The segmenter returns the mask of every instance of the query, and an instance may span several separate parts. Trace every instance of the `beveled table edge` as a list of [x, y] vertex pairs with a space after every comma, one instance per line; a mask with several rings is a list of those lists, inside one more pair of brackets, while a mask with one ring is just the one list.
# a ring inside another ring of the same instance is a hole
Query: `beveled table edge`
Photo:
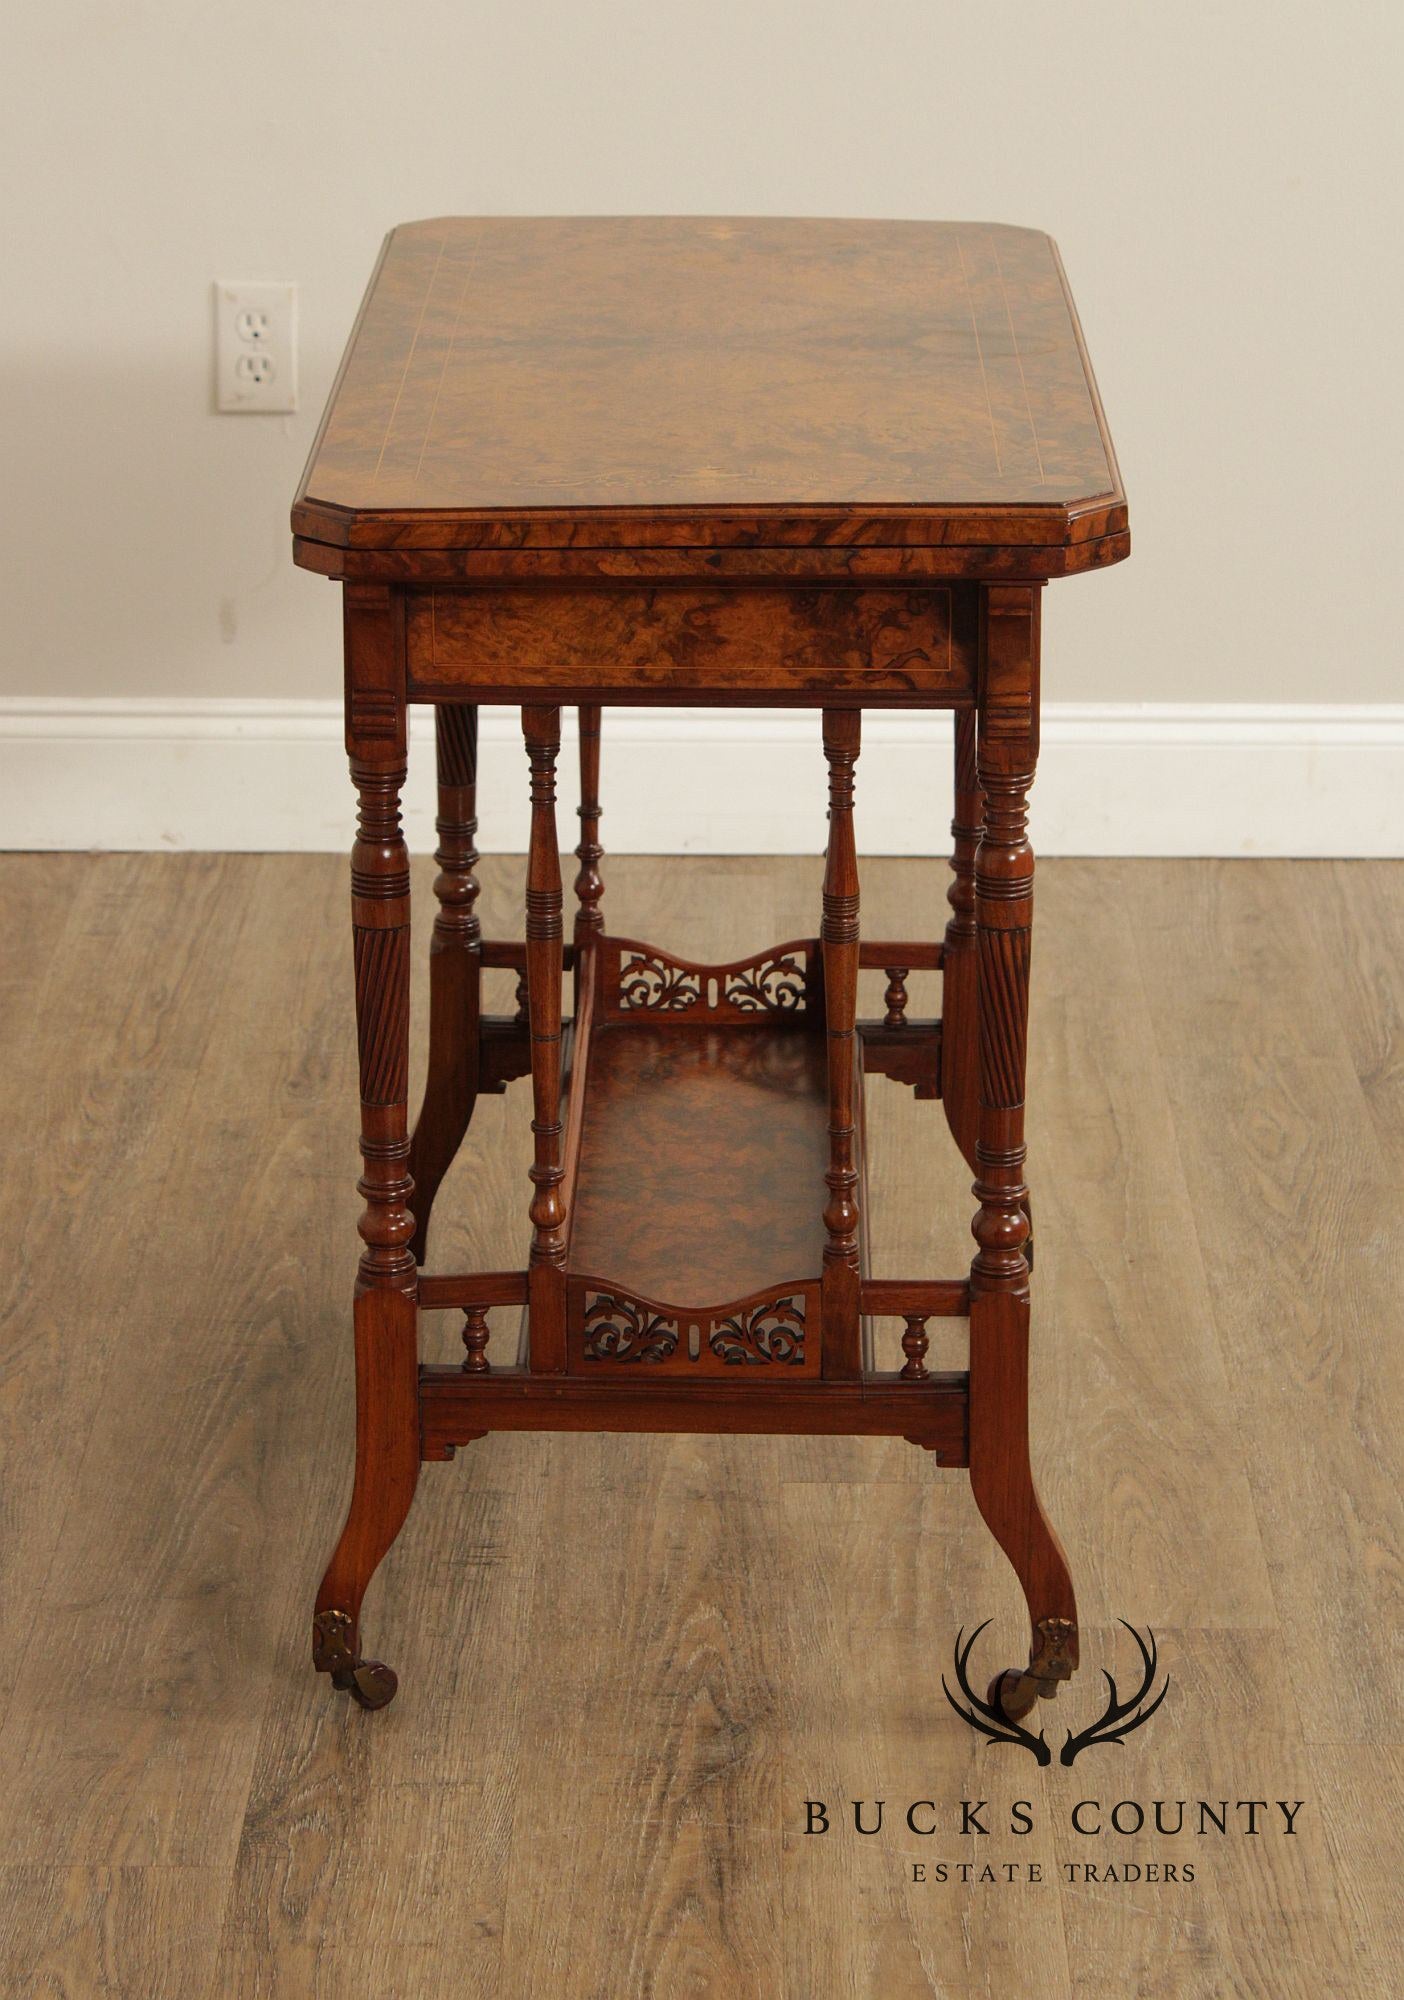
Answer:
[[1124, 527], [1083, 540], [1053, 544], [1030, 542], [803, 544], [766, 543], [724, 547], [653, 544], [622, 546], [354, 547], [300, 534], [294, 536], [293, 557], [296, 566], [336, 580], [410, 585], [516, 581], [525, 584], [572, 580], [600, 582], [696, 580], [855, 584], [937, 581], [1042, 581], [1110, 566], [1130, 554], [1130, 532]]

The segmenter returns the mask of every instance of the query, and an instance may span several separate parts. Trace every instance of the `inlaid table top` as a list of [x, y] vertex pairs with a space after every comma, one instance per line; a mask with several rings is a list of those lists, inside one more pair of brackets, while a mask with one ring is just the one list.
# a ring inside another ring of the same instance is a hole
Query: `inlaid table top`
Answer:
[[1117, 466], [1056, 248], [1041, 231], [978, 223], [681, 218], [437, 218], [392, 231], [366, 296], [293, 512], [300, 562], [338, 574], [337, 551], [590, 550], [1038, 550], [1045, 575], [1103, 564], [1127, 553], [1126, 510]]

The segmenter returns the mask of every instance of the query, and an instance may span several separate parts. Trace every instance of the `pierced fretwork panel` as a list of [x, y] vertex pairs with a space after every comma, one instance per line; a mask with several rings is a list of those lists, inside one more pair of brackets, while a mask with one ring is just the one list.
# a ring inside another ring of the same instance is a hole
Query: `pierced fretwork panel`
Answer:
[[700, 1311], [643, 1299], [594, 1279], [572, 1280], [567, 1307], [572, 1368], [592, 1370], [600, 1366], [639, 1366], [693, 1376], [756, 1371], [788, 1375], [793, 1371], [818, 1372], [820, 1335], [817, 1286], [803, 1283]]
[[587, 1360], [657, 1364], [668, 1362], [677, 1351], [681, 1326], [679, 1319], [623, 1294], [589, 1293], [584, 1300], [583, 1340]]
[[803, 1366], [806, 1325], [805, 1301], [802, 1295], [790, 1295], [739, 1311], [711, 1325], [707, 1338], [710, 1351], [728, 1365], [748, 1366], [773, 1363]]
[[637, 949], [622, 955], [615, 992], [617, 1008], [622, 1012], [679, 1012], [691, 1010], [704, 1003], [703, 980], [698, 972], [669, 960], [662, 955]]
[[796, 940], [729, 964], [709, 965], [678, 959], [648, 944], [624, 938], [606, 938], [601, 942], [602, 1016], [607, 1020], [682, 1017], [701, 1022], [767, 1022], [778, 1016], [817, 1016], [820, 1008], [817, 940]]

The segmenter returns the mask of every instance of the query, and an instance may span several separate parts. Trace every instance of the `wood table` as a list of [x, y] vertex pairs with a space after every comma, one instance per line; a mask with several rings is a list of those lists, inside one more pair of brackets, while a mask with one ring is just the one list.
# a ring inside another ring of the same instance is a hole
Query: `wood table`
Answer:
[[[347, 748], [360, 808], [351, 879], [365, 1212], [354, 1310], [358, 1440], [350, 1511], [315, 1602], [314, 1664], [367, 1708], [390, 1701], [396, 1676], [361, 1650], [361, 1599], [407, 1515], [421, 1467], [496, 1429], [894, 1434], [969, 1472], [976, 1502], [1023, 1584], [1031, 1626], [1030, 1659], [991, 1684], [991, 1712], [1014, 1722], [1075, 1670], [1079, 1643], [1071, 1574], [1030, 1477], [1027, 1412], [1031, 1226], [1024, 1172], [1024, 1095], [1033, 862], [1025, 825], [1038, 744], [1040, 591], [1046, 580], [1118, 561], [1129, 549], [1121, 482], [1055, 245], [1039, 231], [980, 224], [802, 220], [442, 218], [394, 229], [372, 278], [293, 510], [295, 560], [343, 588]], [[730, 964], [699, 964], [605, 927], [599, 830], [601, 713], [616, 702], [817, 707], [829, 777], [827, 856], [817, 936], [775, 941]], [[954, 711], [955, 810], [945, 938], [867, 939], [861, 933], [852, 809], [863, 708]], [[875, 1073], [937, 1101], [973, 1175], [975, 1256], [967, 1274], [873, 1277], [868, 1270], [862, 1091]], [[428, 1258], [433, 1201], [481, 1096], [530, 1073], [535, 1144], [521, 1269], [439, 1272]], [[480, 702], [520, 704], [532, 803], [523, 938], [484, 939], [475, 911], [477, 720]], [[410, 876], [400, 817], [410, 703], [436, 711], [439, 838], [426, 1095], [409, 1119]], [[555, 788], [562, 702], [578, 706], [582, 802], [572, 939], [565, 943]], [[463, 1313], [462, 1367], [420, 1365], [418, 1317]], [[928, 1369], [928, 1321], [969, 1318], [969, 1371]], [[942, 1019], [908, 1013], [908, 975], [942, 972]], [[516, 971], [516, 1013], [481, 1006], [484, 970]], [[873, 1323], [903, 1322], [901, 1370], [875, 1365]], [[885, 1015], [857, 1019], [858, 974], [886, 971]], [[521, 1337], [489, 1338], [511, 1313]]]

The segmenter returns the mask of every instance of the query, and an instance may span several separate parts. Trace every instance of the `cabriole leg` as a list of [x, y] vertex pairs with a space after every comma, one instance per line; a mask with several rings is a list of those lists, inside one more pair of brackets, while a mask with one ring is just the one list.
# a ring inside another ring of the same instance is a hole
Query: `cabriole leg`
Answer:
[[978, 777], [985, 804], [974, 879], [979, 979], [979, 1097], [974, 1194], [980, 1205], [972, 1226], [978, 1249], [971, 1268], [969, 1475], [978, 1507], [1020, 1578], [1032, 1623], [1029, 1664], [997, 1676], [989, 1694], [1013, 1720], [1028, 1712], [1038, 1697], [1051, 1697], [1078, 1664], [1076, 1603], [1065, 1554], [1042, 1509], [1030, 1468], [1028, 1426], [1029, 1273], [1026, 1258], [1024, 1104], [1034, 855], [1027, 840], [1027, 802], [1037, 758], [1038, 682], [1038, 597], [1029, 587], [998, 586], [984, 591]]
[[350, 764], [359, 799], [359, 830], [352, 856], [353, 935], [360, 1085], [363, 1212], [358, 1225], [363, 1244], [354, 1303], [357, 1429], [354, 1489], [346, 1521], [317, 1596], [313, 1632], [314, 1665], [366, 1708], [385, 1706], [397, 1685], [393, 1671], [360, 1653], [359, 1614], [367, 1584], [404, 1523], [418, 1480], [419, 1442], [415, 1273], [407, 1117], [409, 1010], [410, 891], [408, 857], [400, 826], [400, 794], [405, 776], [405, 709], [399, 678], [393, 607], [387, 593], [361, 585], [346, 587]]
[[471, 1121], [478, 1089], [481, 992], [480, 922], [477, 916], [476, 785], [478, 713], [476, 705], [443, 703], [435, 711], [438, 802], [435, 894], [438, 906], [429, 953], [429, 1051], [425, 1094], [411, 1143], [410, 1172], [414, 1183], [416, 1230], [411, 1246], [416, 1265], [425, 1262], [429, 1221], [435, 1197]]

